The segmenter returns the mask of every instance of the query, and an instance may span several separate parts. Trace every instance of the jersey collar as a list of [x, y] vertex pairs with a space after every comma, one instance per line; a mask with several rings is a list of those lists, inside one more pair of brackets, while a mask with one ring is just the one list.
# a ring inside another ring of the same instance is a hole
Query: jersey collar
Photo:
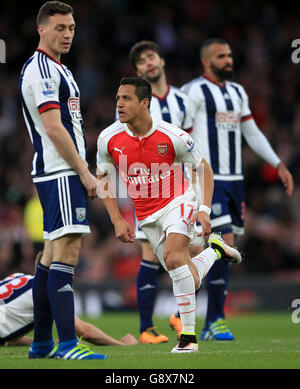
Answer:
[[54, 59], [53, 57], [43, 50], [39, 48], [37, 48], [36, 51], [40, 52], [46, 55], [47, 56], [53, 61], [58, 64], [62, 66], [62, 63]]
[[170, 85], [168, 83], [167, 88], [167, 90], [165, 94], [161, 97], [156, 94], [152, 92], [152, 95], [162, 101], [163, 100], [166, 98], [169, 93], [170, 89]]
[[220, 88], [224, 88], [226, 85], [226, 80], [222, 83], [221, 84], [214, 81], [208, 77], [204, 74], [203, 73], [203, 77], [209, 81], [210, 82], [220, 87]]
[[[142, 137], [139, 138], [144, 138], [148, 137], [154, 133], [157, 128], [157, 123], [158, 125], [157, 119], [155, 119], [151, 114], [152, 122], [152, 126], [150, 130]], [[134, 135], [130, 129], [128, 127], [126, 123], [124, 124], [124, 128], [128, 135], [130, 135], [132, 137], [138, 138], [138, 136]]]

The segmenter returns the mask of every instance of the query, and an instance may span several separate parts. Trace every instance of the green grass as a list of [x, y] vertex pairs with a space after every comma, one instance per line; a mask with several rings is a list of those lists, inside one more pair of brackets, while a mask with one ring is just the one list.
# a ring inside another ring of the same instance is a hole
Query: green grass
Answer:
[[[289, 313], [259, 313], [246, 316], [235, 317], [228, 320], [230, 326], [236, 338], [233, 342], [199, 341], [199, 352], [194, 354], [178, 355], [171, 354], [170, 350], [177, 342], [175, 334], [169, 327], [168, 318], [156, 318], [155, 322], [158, 330], [169, 337], [169, 343], [157, 345], [119, 346], [109, 346], [103, 347], [90, 345], [93, 350], [108, 355], [108, 360], [100, 361], [28, 360], [27, 355], [28, 347], [1, 347], [0, 352], [0, 369], [234, 369], [300, 369], [300, 338], [299, 334], [300, 324], [293, 324]], [[138, 337], [138, 317], [136, 313], [117, 313], [115, 314], [105, 314], [94, 320], [88, 319], [94, 324], [98, 326], [111, 335], [119, 339], [128, 331]], [[199, 334], [203, 323], [203, 320], [197, 320], [197, 327]]]

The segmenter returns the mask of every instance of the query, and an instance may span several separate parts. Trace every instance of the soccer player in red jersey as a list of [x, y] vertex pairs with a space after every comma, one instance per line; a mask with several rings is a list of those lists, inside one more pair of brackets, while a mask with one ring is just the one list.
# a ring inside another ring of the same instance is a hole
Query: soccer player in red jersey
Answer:
[[[172, 280], [174, 296], [177, 302], [183, 327], [179, 342], [172, 350], [172, 353], [190, 353], [199, 350], [195, 333], [195, 290], [199, 288], [202, 280], [215, 261], [226, 257], [230, 262], [240, 263], [242, 259], [240, 253], [235, 249], [227, 245], [219, 235], [211, 234], [210, 216], [209, 217], [214, 184], [212, 170], [199, 151], [189, 134], [175, 126], [162, 120], [158, 120], [149, 114], [149, 108], [152, 95], [151, 86], [146, 80], [136, 77], [122, 78], [117, 94], [117, 107], [119, 120], [101, 132], [98, 139], [97, 162], [97, 176], [100, 181], [97, 190], [98, 196], [102, 198], [115, 228], [115, 235], [123, 242], [133, 242], [135, 237], [133, 227], [126, 222], [120, 213], [112, 182], [114, 177], [114, 167], [116, 166], [127, 187], [128, 193], [133, 201], [139, 225], [149, 240], [155, 254]], [[196, 202], [189, 193], [189, 184], [185, 178], [182, 168], [182, 163], [187, 164], [198, 174], [202, 189], [200, 209], [196, 209]], [[189, 242], [197, 237], [194, 227], [196, 220], [202, 225], [201, 237], [208, 238], [209, 247], [197, 256], [191, 259], [188, 250]]]

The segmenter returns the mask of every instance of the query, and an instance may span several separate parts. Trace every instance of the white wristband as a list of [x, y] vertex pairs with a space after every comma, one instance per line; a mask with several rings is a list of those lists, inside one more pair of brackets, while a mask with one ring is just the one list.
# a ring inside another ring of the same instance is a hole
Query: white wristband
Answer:
[[211, 209], [208, 207], [202, 204], [201, 204], [199, 208], [199, 211], [202, 211], [208, 214], [209, 216], [211, 213]]

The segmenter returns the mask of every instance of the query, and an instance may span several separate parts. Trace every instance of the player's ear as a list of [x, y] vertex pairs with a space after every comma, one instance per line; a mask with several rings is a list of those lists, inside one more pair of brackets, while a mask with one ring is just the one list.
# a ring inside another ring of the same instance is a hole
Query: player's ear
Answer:
[[44, 34], [44, 30], [45, 30], [43, 25], [38, 25], [37, 28], [38, 33], [41, 38]]
[[201, 60], [203, 68], [207, 68], [208, 67], [210, 63], [207, 57], [202, 57]]
[[150, 104], [150, 100], [148, 98], [144, 98], [142, 102], [143, 104], [143, 108], [148, 109]]

